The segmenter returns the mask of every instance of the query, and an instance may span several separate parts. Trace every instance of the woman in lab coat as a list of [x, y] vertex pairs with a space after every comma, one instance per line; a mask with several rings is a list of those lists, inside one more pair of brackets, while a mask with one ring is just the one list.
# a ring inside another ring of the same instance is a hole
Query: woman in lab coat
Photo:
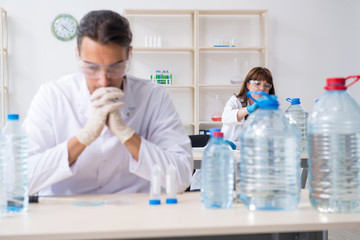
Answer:
[[[275, 95], [275, 90], [271, 72], [266, 68], [260, 67], [256, 67], [251, 69], [247, 75], [241, 86], [239, 93], [234, 95], [230, 97], [225, 106], [222, 116], [222, 121], [223, 125], [221, 130], [224, 134], [224, 139], [229, 141], [234, 142], [238, 150], [239, 146], [239, 138], [242, 127], [248, 115], [255, 111], [258, 107], [256, 103], [246, 95], [248, 91], [263, 91], [270, 94]], [[253, 98], [256, 99], [261, 95], [252, 95]]]
[[23, 126], [29, 137], [29, 153], [28, 166], [29, 194], [52, 195], [149, 192], [152, 166], [158, 165], [162, 170], [161, 186], [165, 187], [165, 172], [172, 164], [177, 169], [176, 180], [178, 192], [184, 191], [189, 185], [193, 168], [193, 164], [190, 141], [174, 108], [169, 94], [165, 88], [149, 81], [129, 76], [127, 71], [131, 49], [132, 36], [128, 21], [117, 13], [103, 10], [90, 12], [80, 22], [77, 33], [77, 52], [81, 72], [45, 84], [39, 89], [32, 102]]

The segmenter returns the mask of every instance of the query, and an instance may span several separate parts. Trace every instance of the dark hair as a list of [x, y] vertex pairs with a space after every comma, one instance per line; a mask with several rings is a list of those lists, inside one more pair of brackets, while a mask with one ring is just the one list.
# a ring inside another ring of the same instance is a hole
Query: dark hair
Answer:
[[269, 94], [274, 95], [275, 95], [275, 90], [273, 82], [272, 74], [271, 73], [267, 68], [259, 67], [255, 67], [249, 71], [243, 82], [241, 86], [240, 92], [236, 95], [235, 94], [236, 97], [241, 99], [242, 101], [242, 105], [243, 107], [247, 106], [248, 98], [246, 94], [249, 90], [247, 87], [247, 83], [251, 80], [255, 80], [266, 81], [266, 82], [271, 84], [272, 86], [270, 90], [269, 89]]
[[101, 10], [97, 11], [92, 11], [86, 14], [81, 20], [79, 25], [77, 29], [77, 45], [80, 52], [82, 41], [84, 37], [88, 37], [93, 40], [102, 44], [109, 44], [113, 43], [118, 44], [124, 47], [129, 48], [132, 40], [132, 35], [129, 24], [128, 20], [124, 17], [117, 13], [109, 10]]

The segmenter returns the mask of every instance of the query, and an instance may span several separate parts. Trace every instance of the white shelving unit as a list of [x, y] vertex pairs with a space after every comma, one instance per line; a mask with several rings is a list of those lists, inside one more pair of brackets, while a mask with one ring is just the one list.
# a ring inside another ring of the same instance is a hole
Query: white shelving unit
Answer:
[[[173, 75], [173, 85], [164, 85], [170, 92], [176, 109], [181, 117], [183, 123], [189, 134], [198, 134], [200, 130], [206, 130], [212, 127], [222, 127], [221, 122], [215, 122], [211, 120], [211, 114], [217, 111], [222, 113], [224, 105], [230, 96], [240, 91], [240, 84], [231, 84], [230, 80], [234, 73], [234, 57], [239, 63], [239, 67], [242, 79], [252, 67], [259, 66], [268, 67], [268, 44], [267, 33], [268, 15], [267, 10], [152, 10], [128, 9], [124, 11], [124, 15], [129, 20], [133, 34], [133, 53], [131, 73], [142, 78], [150, 79], [150, 73], [156, 70], [171, 70]], [[145, 47], [145, 37], [156, 36], [161, 36], [162, 42], [162, 47]], [[215, 43], [221, 40], [229, 44], [233, 38], [234, 47], [214, 47]]]
[[0, 16], [1, 14], [0, 21], [0, 87], [1, 103], [0, 108], [1, 106], [1, 128], [3, 128], [5, 124], [6, 118], [6, 114], [9, 108], [9, 96], [8, 92], [9, 88], [8, 89], [9, 83], [9, 76], [8, 71], [9, 73], [8, 60], [8, 42], [7, 19], [7, 15], [6, 11], [2, 8], [0, 8]]

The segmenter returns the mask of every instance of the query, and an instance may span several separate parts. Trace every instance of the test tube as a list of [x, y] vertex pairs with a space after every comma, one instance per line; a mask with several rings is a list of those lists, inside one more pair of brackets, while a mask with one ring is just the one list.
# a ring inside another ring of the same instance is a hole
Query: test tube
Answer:
[[161, 204], [160, 196], [161, 194], [161, 169], [158, 165], [154, 165], [152, 168], [151, 177], [150, 196], [149, 204], [152, 205], [157, 205]]
[[162, 47], [162, 41], [161, 36], [157, 36], [157, 46], [158, 48]]
[[145, 37], [145, 47], [149, 47], [149, 37], [147, 34]]
[[177, 203], [177, 199], [176, 195], [177, 191], [176, 178], [176, 170], [175, 166], [171, 164], [168, 168], [166, 174], [166, 203], [169, 204], [175, 204]]

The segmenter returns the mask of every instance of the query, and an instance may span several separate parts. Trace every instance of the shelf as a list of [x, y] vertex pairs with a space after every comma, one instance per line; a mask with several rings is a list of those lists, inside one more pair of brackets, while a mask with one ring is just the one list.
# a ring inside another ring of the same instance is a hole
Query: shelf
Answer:
[[140, 52], [192, 52], [195, 50], [192, 48], [162, 48], [164, 47], [159, 48], [141, 47], [134, 47], [132, 51], [137, 53]]
[[214, 10], [188, 10], [184, 9], [184, 10], [163, 9], [159, 10], [139, 9], [127, 9], [123, 11], [125, 15], [178, 15], [195, 14], [196, 12], [200, 15], [259, 15], [263, 14], [267, 12], [267, 10]]
[[201, 47], [200, 46], [199, 51], [232, 51], [262, 51], [266, 49], [265, 47]]
[[218, 121], [219, 122], [211, 121], [200, 121], [199, 124], [214, 125], [222, 125], [222, 122]]
[[6, 93], [8, 93], [8, 87], [6, 86], [4, 86], [4, 88], [0, 86], [0, 92], [2, 92], [2, 91]]
[[[175, 107], [188, 134], [199, 134], [199, 130], [206, 130], [213, 127], [222, 127], [222, 122], [213, 122], [210, 117], [212, 113], [222, 111], [228, 99], [241, 89], [241, 84], [231, 84], [230, 80], [234, 73], [234, 58], [239, 65], [238, 73], [243, 79], [249, 70], [256, 66], [268, 67], [268, 50], [267, 27], [268, 21], [267, 10], [262, 9], [246, 10], [242, 9], [208, 10], [187, 9], [183, 10], [163, 9], [127, 9], [123, 13], [129, 20], [133, 34], [133, 58], [130, 72], [134, 75], [147, 77], [156, 69], [163, 69], [171, 71], [173, 75], [173, 85], [162, 85], [169, 91]], [[150, 37], [161, 36], [163, 47], [147, 47], [145, 40]], [[232, 42], [237, 47], [213, 47], [214, 42], [224, 42]]]
[[2, 129], [5, 125], [7, 113], [9, 109], [9, 72], [8, 49], [8, 32], [7, 13], [4, 9], [0, 7], [0, 63], [0, 88], [1, 102], [0, 107], [1, 121], [0, 126]]
[[166, 88], [192, 88], [193, 90], [194, 86], [195, 85], [173, 85], [159, 84], [160, 85], [164, 86]]
[[184, 122], [181, 124], [186, 125], [195, 125], [195, 123], [193, 122]]
[[260, 15], [268, 12], [266, 11], [268, 10], [199, 10], [198, 13], [200, 15]]
[[169, 9], [169, 10], [164, 9], [158, 10], [140, 9], [128, 9], [124, 10], [124, 15], [181, 15], [194, 14], [194, 10], [173, 10]]
[[199, 87], [210, 88], [240, 88], [241, 86], [241, 84], [199, 84]]

